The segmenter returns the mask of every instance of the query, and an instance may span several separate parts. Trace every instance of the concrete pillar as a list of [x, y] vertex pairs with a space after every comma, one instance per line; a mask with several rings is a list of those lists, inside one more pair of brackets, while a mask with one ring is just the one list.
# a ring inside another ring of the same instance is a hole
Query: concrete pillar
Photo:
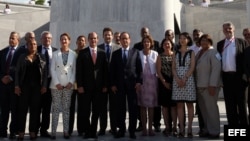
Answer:
[[114, 31], [120, 31], [118, 32], [126, 31], [130, 33], [131, 37], [131, 45], [141, 40], [140, 33], [140, 29], [145, 26], [149, 27], [151, 33], [154, 39], [160, 41], [164, 38], [164, 33], [166, 29], [174, 29], [174, 13], [178, 13], [180, 16], [181, 5], [180, 1], [172, 0], [107, 0], [55, 0], [52, 1], [51, 10], [50, 30], [53, 34], [54, 40], [52, 44], [55, 46], [59, 46], [59, 36], [64, 32], [68, 32], [71, 36], [72, 40], [72, 47], [75, 47], [74, 43], [78, 35], [82, 34], [86, 35], [90, 32], [96, 31], [99, 36], [99, 43], [103, 42], [102, 41], [102, 31], [104, 27], [111, 27]]
[[174, 6], [175, 1], [171, 0], [168, 0], [164, 1], [164, 4], [166, 8], [161, 9], [165, 11], [161, 13], [165, 13], [164, 21], [167, 21], [165, 22], [164, 23], [165, 29], [172, 29], [174, 32], [174, 12], [175, 4]]
[[246, 0], [247, 14], [247, 22], [249, 28], [250, 26], [250, 0]]

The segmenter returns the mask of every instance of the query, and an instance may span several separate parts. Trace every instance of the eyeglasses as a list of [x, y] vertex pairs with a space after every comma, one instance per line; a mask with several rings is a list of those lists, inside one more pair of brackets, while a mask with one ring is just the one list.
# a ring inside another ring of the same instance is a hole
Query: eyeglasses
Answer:
[[246, 34], [242, 34], [245, 36], [250, 36], [250, 33], [244, 33]]
[[165, 34], [165, 36], [171, 36], [171, 34]]

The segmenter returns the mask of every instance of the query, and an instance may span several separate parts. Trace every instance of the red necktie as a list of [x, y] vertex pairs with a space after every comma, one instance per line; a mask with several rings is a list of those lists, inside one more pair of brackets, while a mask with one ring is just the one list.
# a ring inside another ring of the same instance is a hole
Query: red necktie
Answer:
[[93, 48], [92, 50], [92, 60], [95, 65], [96, 62], [96, 52]]

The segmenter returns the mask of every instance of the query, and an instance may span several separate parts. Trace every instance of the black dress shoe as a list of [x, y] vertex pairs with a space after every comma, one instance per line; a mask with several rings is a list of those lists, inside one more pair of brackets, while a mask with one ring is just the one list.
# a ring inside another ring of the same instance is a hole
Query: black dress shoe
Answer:
[[121, 138], [125, 136], [125, 133], [120, 131], [118, 131], [114, 136], [114, 138]]
[[155, 126], [155, 132], [161, 132], [161, 130], [160, 126]]
[[143, 130], [142, 126], [138, 126], [135, 131], [138, 132], [142, 131]]
[[69, 139], [71, 137], [68, 135], [64, 135], [64, 139]]
[[40, 135], [42, 137], [50, 138], [51, 136], [47, 131], [45, 132], [41, 132]]
[[101, 130], [98, 132], [98, 136], [102, 136], [105, 135], [105, 130]]
[[91, 135], [88, 133], [86, 133], [83, 138], [86, 139], [91, 138]]
[[82, 137], [83, 135], [83, 133], [78, 133], [78, 136]]
[[32, 140], [33, 141], [37, 139], [35, 136], [33, 138], [31, 135], [30, 140]]
[[92, 134], [90, 138], [95, 139], [97, 139], [98, 138], [96, 134], [93, 134], [93, 136]]
[[199, 133], [199, 137], [204, 137], [202, 138], [207, 137], [210, 135], [206, 132], [200, 131]]
[[16, 134], [15, 133], [11, 133], [10, 132], [9, 139], [13, 140], [11, 139], [16, 139]]
[[155, 131], [156, 132], [161, 132], [160, 126], [156, 126], [154, 127]]
[[51, 140], [56, 140], [56, 136], [51, 136]]
[[214, 134], [209, 134], [208, 138], [211, 139], [219, 139], [221, 137], [219, 136], [221, 135], [217, 134], [212, 135]]
[[130, 136], [128, 136], [132, 139], [136, 139], [136, 137], [135, 133], [130, 133]]
[[115, 135], [117, 131], [111, 130], [110, 128], [109, 133], [112, 133], [110, 134]]
[[23, 141], [24, 139], [23, 135], [22, 138], [20, 135], [17, 139], [17, 141]]
[[7, 138], [7, 134], [0, 134], [0, 138]]

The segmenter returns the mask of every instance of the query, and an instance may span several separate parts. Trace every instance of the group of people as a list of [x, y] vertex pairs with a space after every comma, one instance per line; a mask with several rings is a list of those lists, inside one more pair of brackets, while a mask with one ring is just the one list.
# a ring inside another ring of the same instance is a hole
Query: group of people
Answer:
[[[209, 7], [209, 2], [205, 1], [207, 0], [202, 0], [202, 2], [200, 4], [201, 7]], [[188, 0], [188, 5], [191, 6], [195, 6], [195, 4], [191, 1], [193, 0]]]
[[[0, 91], [0, 106], [1, 110], [0, 121], [0, 138], [6, 138], [8, 127], [10, 133], [9, 138], [14, 139], [18, 135], [17, 140], [24, 140], [27, 114], [29, 110], [29, 131], [31, 140], [35, 140], [40, 132], [40, 137], [56, 138], [59, 113], [62, 112], [63, 120], [63, 137], [68, 140], [74, 131], [75, 107], [77, 107], [77, 134], [86, 138], [96, 138], [106, 134], [108, 112], [110, 120], [110, 131], [116, 139], [124, 137], [128, 129], [130, 139], [136, 139], [135, 131], [142, 131], [142, 136], [155, 136], [155, 131], [159, 132], [161, 113], [165, 124], [164, 135], [182, 138], [186, 136], [192, 139], [193, 135], [192, 127], [195, 109], [198, 115], [200, 131], [199, 137], [220, 138], [220, 120], [219, 109], [217, 104], [219, 91], [221, 87], [223, 88], [227, 117], [229, 126], [248, 125], [245, 90], [250, 80], [250, 61], [249, 57], [250, 50], [249, 45], [250, 32], [248, 28], [243, 30], [243, 34], [246, 40], [234, 36], [235, 26], [230, 22], [224, 22], [222, 27], [225, 38], [217, 43], [217, 49], [213, 47], [213, 40], [209, 34], [204, 34], [198, 29], [193, 30], [193, 40], [189, 33], [185, 32], [180, 33], [178, 43], [174, 43], [174, 31], [166, 30], [164, 38], [161, 43], [153, 39], [147, 26], [141, 29], [141, 41], [132, 46], [129, 32], [114, 33], [110, 27], [105, 27], [102, 33], [103, 43], [99, 44], [99, 37], [96, 32], [90, 32], [86, 38], [83, 34], [77, 37], [75, 51], [68, 33], [60, 34], [60, 47], [51, 47], [52, 35], [48, 30], [41, 33], [41, 45], [37, 45], [34, 32], [27, 32], [25, 36], [26, 44], [19, 46], [20, 36], [18, 32], [10, 32], [9, 46], [0, 51], [0, 74], [1, 78]], [[129, 122], [128, 127], [125, 122], [127, 107], [129, 115]], [[50, 125], [50, 113], [52, 113], [51, 128], [51, 133], [47, 132]], [[187, 135], [185, 135], [186, 121], [186, 109], [187, 111]], [[138, 119], [141, 130], [136, 128]], [[9, 114], [11, 113], [10, 125], [8, 126]], [[99, 121], [99, 131], [97, 131]]]
[[[200, 4], [201, 7], [209, 7], [210, 1], [204, 0], [202, 0], [202, 2]], [[195, 6], [195, 4], [191, 1], [193, 0], [188, 0], [188, 5], [191, 6]], [[233, 0], [223, 0], [224, 3], [233, 2]]]

